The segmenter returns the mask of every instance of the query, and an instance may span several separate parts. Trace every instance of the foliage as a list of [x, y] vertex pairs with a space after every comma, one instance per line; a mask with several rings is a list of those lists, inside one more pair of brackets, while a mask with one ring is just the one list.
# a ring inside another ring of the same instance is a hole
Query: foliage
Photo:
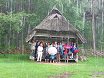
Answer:
[[[36, 26], [46, 17], [50, 10], [54, 7], [58, 8], [70, 23], [74, 26], [79, 29], [82, 34], [87, 40], [87, 48], [88, 46], [92, 47], [92, 26], [91, 24], [92, 20], [91, 13], [92, 15], [92, 10], [96, 17], [95, 16], [96, 28], [96, 47], [100, 47], [98, 49], [102, 47], [103, 47], [104, 38], [103, 35], [104, 31], [102, 30], [104, 29], [103, 24], [103, 19], [102, 15], [103, 9], [103, 2], [100, 1], [102, 0], [95, 1], [97, 0], [94, 0], [91, 8], [91, 1], [93, 0], [47, 0], [49, 1], [45, 0], [0, 0], [0, 45], [4, 51], [5, 47], [7, 47], [10, 49], [11, 46], [15, 46], [17, 48], [22, 48], [26, 46], [25, 40], [26, 36], [30, 31], [31, 30]], [[85, 12], [85, 16], [84, 18], [84, 14]], [[101, 47], [98, 46], [101, 45]], [[92, 7], [93, 9], [91, 9]], [[3, 48], [4, 46], [4, 50]]]

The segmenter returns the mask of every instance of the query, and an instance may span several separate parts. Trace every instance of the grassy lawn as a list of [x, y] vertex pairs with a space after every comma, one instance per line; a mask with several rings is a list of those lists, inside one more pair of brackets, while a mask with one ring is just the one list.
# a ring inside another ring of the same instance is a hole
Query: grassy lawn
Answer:
[[65, 65], [53, 64], [39, 63], [32, 61], [28, 60], [29, 55], [15, 55], [11, 54], [13, 55], [0, 55], [0, 78], [50, 78], [48, 77], [64, 73], [65, 72], [69, 72], [71, 74], [70, 78], [104, 78], [104, 58], [100, 57], [89, 57], [87, 61], [83, 62], [73, 63], [63, 64]]

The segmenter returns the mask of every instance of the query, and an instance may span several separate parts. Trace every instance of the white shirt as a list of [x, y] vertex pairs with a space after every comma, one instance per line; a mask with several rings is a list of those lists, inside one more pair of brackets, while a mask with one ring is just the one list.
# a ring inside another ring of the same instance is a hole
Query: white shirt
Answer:
[[43, 47], [39, 46], [38, 47], [37, 51], [40, 52], [44, 51], [43, 50]]

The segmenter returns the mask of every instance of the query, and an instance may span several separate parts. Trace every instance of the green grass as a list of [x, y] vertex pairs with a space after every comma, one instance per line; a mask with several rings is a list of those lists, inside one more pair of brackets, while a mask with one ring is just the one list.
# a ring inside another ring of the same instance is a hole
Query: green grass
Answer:
[[[97, 78], [104, 78], [104, 62], [104, 58], [98, 57], [89, 57], [87, 61], [83, 62], [74, 63], [70, 63], [65, 65], [59, 65], [47, 64], [43, 64], [32, 61], [31, 61], [27, 58], [30, 56], [26, 55], [20, 55], [6, 54], [8, 55], [3, 56], [5, 55], [0, 55], [0, 78], [48, 78], [49, 76], [56, 75], [61, 73], [68, 72], [73, 75], [71, 75], [71, 78], [94, 78], [93, 76], [95, 73], [96, 77]], [[101, 72], [99, 73], [103, 72], [102, 74], [96, 74], [96, 72]]]

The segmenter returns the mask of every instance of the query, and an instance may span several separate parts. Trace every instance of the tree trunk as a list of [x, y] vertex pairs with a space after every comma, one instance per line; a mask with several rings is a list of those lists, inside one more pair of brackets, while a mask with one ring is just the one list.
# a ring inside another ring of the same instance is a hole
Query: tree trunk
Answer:
[[101, 7], [101, 0], [99, 0], [99, 10]]
[[[103, 28], [103, 23], [104, 19], [103, 18], [104, 14], [102, 10], [102, 25], [101, 36], [101, 40], [100, 38], [101, 42], [100, 44], [101, 46], [101, 53], [103, 50], [103, 43], [102, 45], [103, 38], [103, 34], [104, 36], [103, 32], [104, 32], [103, 30], [104, 26]], [[103, 7], [103, 0], [102, 1], [102, 9]]]
[[28, 0], [28, 4], [29, 2], [28, 7], [28, 13], [30, 13], [30, 4], [31, 6], [30, 2], [32, 1]]
[[77, 13], [78, 13], [79, 1], [77, 0]]
[[[85, 11], [83, 14], [83, 37], [85, 34], [84, 35], [85, 26]], [[85, 49], [84, 44], [82, 44], [83, 48], [83, 55], [85, 55]]]
[[93, 51], [95, 55], [96, 50], [96, 46], [95, 35], [96, 35], [95, 32], [95, 17], [93, 12], [92, 15], [92, 28], [93, 40]]
[[24, 54], [24, 49], [23, 38], [23, 28], [24, 24], [23, 26], [24, 21], [24, 17], [22, 15], [21, 24], [22, 29], [21, 34], [21, 42], [22, 54]]
[[21, 33], [22, 35], [22, 42], [21, 40], [22, 44], [22, 54], [24, 54], [24, 41], [23, 37], [24, 39], [23, 35], [24, 37], [23, 33], [23, 29]]
[[91, 0], [91, 7], [92, 19], [92, 29], [93, 41], [93, 53], [95, 54], [96, 49], [96, 45], [95, 36], [96, 35], [95, 32], [95, 18], [93, 5], [93, 0]]

